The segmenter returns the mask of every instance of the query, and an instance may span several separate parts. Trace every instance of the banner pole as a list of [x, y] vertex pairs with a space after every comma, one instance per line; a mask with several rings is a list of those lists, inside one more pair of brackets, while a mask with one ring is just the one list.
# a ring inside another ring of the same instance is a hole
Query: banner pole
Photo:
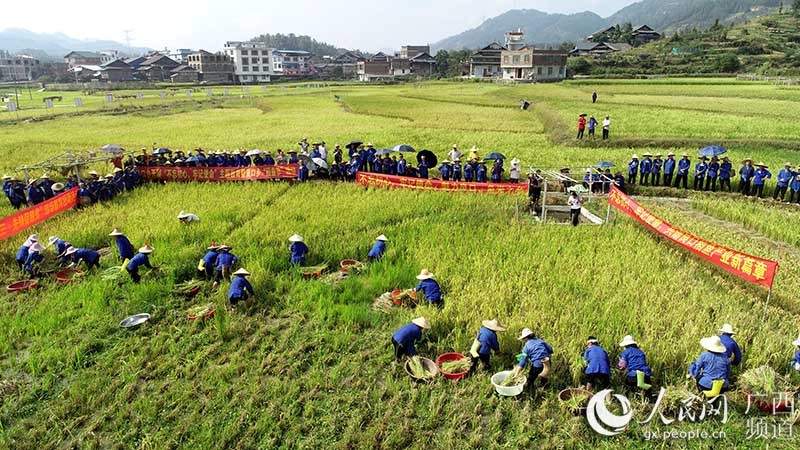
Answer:
[[768, 295], [767, 295], [764, 313], [764, 317], [763, 317], [762, 321], [766, 320], [769, 304], [771, 297], [772, 287], [770, 287], [768, 291]]

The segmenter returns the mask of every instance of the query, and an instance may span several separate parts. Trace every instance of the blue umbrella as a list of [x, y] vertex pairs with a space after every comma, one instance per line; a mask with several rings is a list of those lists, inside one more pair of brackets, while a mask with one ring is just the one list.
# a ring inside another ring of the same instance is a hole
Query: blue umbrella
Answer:
[[508, 159], [502, 153], [496, 152], [490, 152], [485, 158], [484, 156], [484, 160], [503, 160]]
[[601, 161], [597, 163], [595, 167], [599, 169], [609, 169], [615, 166], [612, 162], [606, 161]]
[[399, 144], [401, 145], [396, 145], [392, 150], [396, 152], [406, 152], [410, 153], [412, 152], [416, 152], [416, 151], [412, 146], [405, 144]]
[[727, 149], [721, 146], [717, 145], [712, 145], [704, 148], [700, 150], [700, 156], [711, 157], [719, 156], [727, 152]]

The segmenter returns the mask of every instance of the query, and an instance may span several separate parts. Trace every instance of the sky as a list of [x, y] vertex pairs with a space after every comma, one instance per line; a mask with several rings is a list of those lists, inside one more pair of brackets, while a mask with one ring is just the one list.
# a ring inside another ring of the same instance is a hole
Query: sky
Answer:
[[304, 34], [340, 47], [370, 51], [399, 48], [403, 44], [417, 45], [431, 43], [477, 26], [484, 20], [498, 15], [510, 9], [537, 9], [551, 13], [571, 13], [589, 10], [606, 17], [637, 0], [585, 0], [568, 2], [563, 0], [273, 0], [135, 0], [131, 2], [40, 0], [36, 2], [37, 14], [32, 14], [28, 2], [10, 1], [2, 6], [4, 27], [23, 28], [38, 32], [62, 32], [68, 36], [83, 39], [108, 39], [125, 43], [125, 30], [130, 30], [131, 45], [162, 49], [166, 47], [218, 50], [229, 40], [246, 40], [263, 33], [287, 33]]

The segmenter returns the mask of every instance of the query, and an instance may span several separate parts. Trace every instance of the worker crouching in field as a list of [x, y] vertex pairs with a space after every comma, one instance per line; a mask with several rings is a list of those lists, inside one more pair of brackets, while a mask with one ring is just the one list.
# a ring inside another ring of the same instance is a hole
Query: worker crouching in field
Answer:
[[54, 246], [54, 251], [57, 256], [59, 265], [66, 265], [68, 261], [67, 257], [63, 255], [67, 248], [71, 247], [71, 244], [57, 236], [51, 236], [48, 241], [48, 247]]
[[640, 348], [632, 336], [626, 335], [618, 345], [624, 349], [619, 357], [617, 368], [625, 372], [625, 385], [633, 389], [639, 388], [647, 390], [651, 387], [650, 385], [652, 373], [651, 369], [648, 365], [645, 353]]
[[386, 250], [386, 242], [388, 242], [388, 238], [382, 234], [376, 238], [376, 240], [368, 254], [368, 261], [371, 262], [381, 260]]
[[792, 342], [795, 347], [795, 351], [794, 356], [790, 364], [793, 369], [797, 372], [800, 372], [800, 337]]
[[219, 247], [215, 263], [214, 286], [215, 287], [224, 279], [230, 279], [232, 267], [233, 267], [239, 259], [229, 251], [233, 248], [224, 244]]
[[585, 385], [588, 390], [592, 390], [596, 389], [601, 390], [607, 388], [610, 384], [610, 364], [608, 355], [595, 336], [589, 336], [587, 340], [587, 347], [583, 355], [583, 359], [586, 366], [584, 370]]
[[415, 289], [417, 292], [422, 294], [429, 303], [441, 309], [443, 306], [443, 298], [440, 286], [431, 272], [426, 269], [422, 269], [421, 273], [416, 277], [419, 282]]
[[36, 242], [31, 245], [25, 262], [23, 266], [23, 270], [28, 276], [32, 278], [37, 276], [39, 271], [38, 268], [39, 265], [44, 259], [42, 252], [45, 248], [37, 242]]
[[118, 250], [119, 256], [120, 261], [130, 260], [134, 255], [134, 248], [132, 244], [128, 238], [119, 230], [115, 228], [109, 235], [115, 239], [115, 243]]
[[543, 340], [538, 338], [532, 330], [525, 328], [517, 339], [524, 342], [521, 354], [519, 355], [518, 364], [514, 367], [512, 376], [517, 376], [530, 364], [530, 369], [528, 374], [526, 387], [531, 394], [535, 393], [535, 384], [537, 379], [541, 378], [541, 384], [543, 388], [547, 384], [547, 380], [550, 370], [550, 357], [553, 352], [552, 347]]
[[198, 265], [198, 272], [207, 280], [211, 280], [214, 278], [214, 274], [218, 253], [220, 246], [213, 243], [208, 247], [206, 252], [200, 261]]
[[84, 262], [89, 270], [96, 267], [99, 268], [100, 253], [92, 249], [84, 248], [69, 247], [63, 254], [71, 260], [71, 265], [75, 267]]
[[146, 244], [145, 246], [139, 249], [137, 254], [130, 260], [126, 267], [126, 269], [134, 283], [139, 283], [141, 279], [139, 272], [139, 268], [142, 266], [152, 269], [154, 269], [149, 260], [149, 255], [153, 252], [153, 248]]
[[472, 358], [472, 365], [470, 369], [472, 374], [477, 368], [480, 361], [484, 369], [490, 369], [490, 359], [492, 352], [499, 352], [499, 345], [497, 332], [502, 332], [507, 329], [501, 326], [497, 320], [486, 320], [482, 321], [482, 325], [478, 332], [477, 336], [472, 345], [470, 350], [470, 354]]
[[234, 306], [241, 301], [247, 300], [250, 296], [254, 296], [254, 291], [252, 286], [249, 282], [246, 277], [250, 275], [248, 271], [240, 267], [237, 271], [233, 273], [233, 277], [228, 292], [228, 299], [231, 305]]
[[430, 323], [423, 317], [419, 317], [412, 320], [412, 322], [395, 331], [391, 340], [394, 350], [394, 355], [397, 361], [406, 356], [411, 357], [417, 354], [415, 346], [417, 341], [421, 340], [423, 331], [431, 329]]
[[309, 250], [307, 246], [304, 242], [303, 237], [297, 234], [293, 234], [289, 239], [290, 245], [290, 263], [293, 265], [298, 265], [303, 266], [306, 262], [306, 256]]
[[38, 242], [38, 234], [31, 234], [26, 240], [20, 247], [15, 255], [15, 259], [19, 267], [19, 269], [23, 269], [24, 265], [27, 260], [30, 248], [33, 244]]
[[188, 224], [193, 222], [197, 222], [200, 220], [198, 216], [197, 215], [192, 213], [188, 213], [184, 211], [180, 211], [180, 212], [177, 217], [179, 221], [183, 224]]
[[712, 336], [700, 340], [700, 344], [705, 351], [689, 366], [689, 376], [693, 377], [696, 381], [698, 390], [703, 391], [716, 391], [716, 385], [721, 383], [718, 393], [722, 393], [728, 390], [729, 386], [730, 370], [730, 362], [726, 354], [726, 349], [718, 336]]
[[732, 325], [725, 323], [719, 331], [719, 337], [726, 350], [725, 353], [732, 366], [737, 366], [741, 363], [742, 353], [738, 344], [733, 337], [735, 335]]

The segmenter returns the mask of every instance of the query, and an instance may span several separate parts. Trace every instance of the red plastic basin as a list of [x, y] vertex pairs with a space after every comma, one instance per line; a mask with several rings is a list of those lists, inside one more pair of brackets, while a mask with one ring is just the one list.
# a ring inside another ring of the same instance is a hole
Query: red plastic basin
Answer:
[[30, 290], [38, 287], [38, 280], [31, 279], [33, 280], [24, 280], [13, 283], [7, 286], [7, 292], [11, 293], [22, 292]]
[[462, 360], [466, 358], [463, 354], [455, 352], [451, 352], [449, 353], [445, 353], [437, 357], [436, 363], [439, 369], [442, 374], [446, 379], [455, 380], [459, 380], [465, 378], [469, 374], [469, 370], [459, 373], [447, 373], [442, 370], [442, 364], [448, 362]]
[[66, 268], [60, 270], [54, 274], [57, 282], [63, 284], [68, 284], [73, 281], [73, 278], [79, 271], [73, 268]]
[[350, 268], [359, 264], [359, 261], [351, 259], [347, 259], [340, 261], [340, 265], [341, 269], [345, 269], [346, 270]]

